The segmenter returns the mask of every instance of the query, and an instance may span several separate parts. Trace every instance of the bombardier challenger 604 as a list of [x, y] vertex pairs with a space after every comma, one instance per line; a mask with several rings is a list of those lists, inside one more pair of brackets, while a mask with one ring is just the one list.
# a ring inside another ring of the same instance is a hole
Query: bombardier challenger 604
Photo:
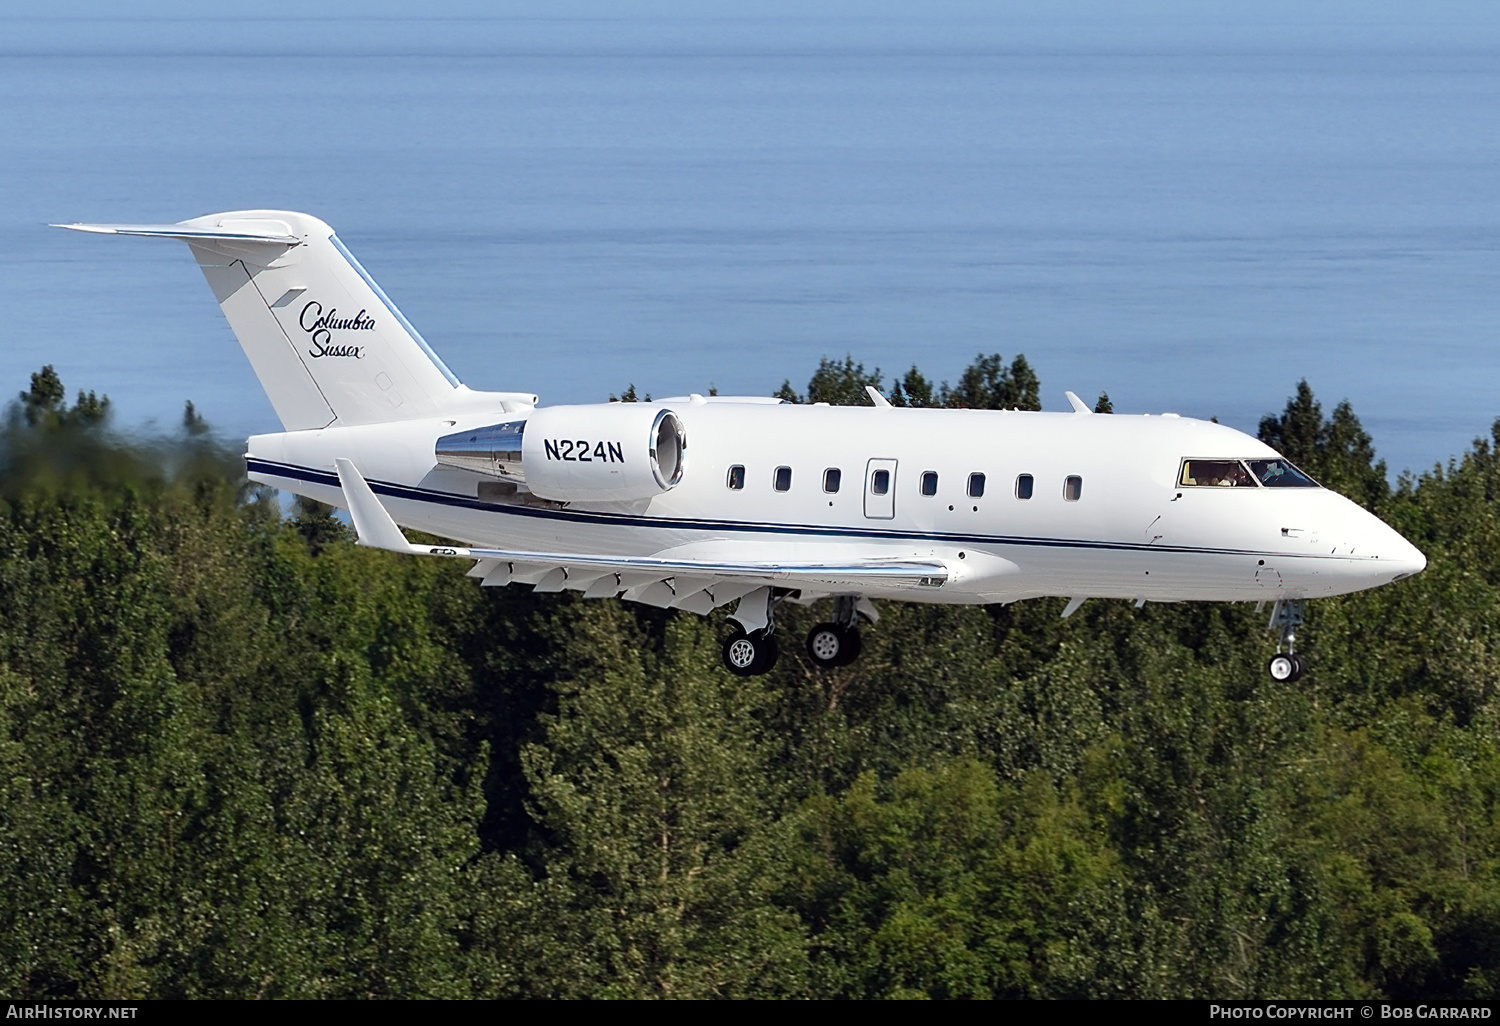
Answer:
[[[160, 225], [63, 224], [87, 232], [180, 239], [189, 245], [285, 430], [249, 438], [246, 459], [250, 479], [348, 510], [361, 544], [407, 553], [469, 560], [482, 585], [530, 584], [537, 592], [571, 590], [704, 614], [735, 602], [723, 663], [735, 675], [763, 674], [778, 660], [777, 604], [830, 601], [830, 615], [805, 638], [806, 655], [819, 667], [845, 666], [860, 654], [859, 622], [877, 620], [876, 600], [969, 604], [1066, 597], [1065, 617], [1091, 597], [1149, 602], [1246, 601], [1269, 604], [1280, 641], [1267, 669], [1276, 680], [1295, 680], [1305, 667], [1294, 646], [1304, 600], [1372, 588], [1408, 577], [1425, 567], [1424, 555], [1372, 514], [1320, 485], [1267, 445], [1229, 427], [1174, 415], [1096, 416], [1070, 392], [1070, 413], [894, 408], [873, 388], [869, 408], [787, 404], [771, 398], [692, 395], [643, 403], [541, 406], [532, 393], [473, 391], [460, 383], [325, 223], [302, 213], [253, 209]], [[411, 545], [398, 524], [456, 541], [451, 545]]]

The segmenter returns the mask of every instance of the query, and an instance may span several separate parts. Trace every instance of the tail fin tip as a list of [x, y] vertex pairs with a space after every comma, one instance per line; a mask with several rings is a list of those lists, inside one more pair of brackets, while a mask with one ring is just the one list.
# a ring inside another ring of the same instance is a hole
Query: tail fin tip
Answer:
[[178, 239], [188, 243], [286, 431], [440, 416], [465, 400], [461, 384], [326, 223], [311, 215], [277, 210], [243, 210], [208, 215], [173, 224], [64, 224], [55, 226], [90, 233]]

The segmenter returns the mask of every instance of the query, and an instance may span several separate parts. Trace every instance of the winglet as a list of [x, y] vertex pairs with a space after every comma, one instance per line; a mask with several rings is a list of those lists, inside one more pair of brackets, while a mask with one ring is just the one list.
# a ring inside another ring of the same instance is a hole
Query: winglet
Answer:
[[890, 408], [891, 404], [873, 385], [866, 385], [865, 389], [867, 393], [876, 407]]
[[1080, 414], [1092, 414], [1094, 411], [1072, 391], [1066, 391], [1065, 394], [1074, 412]]
[[358, 544], [410, 554], [418, 548], [408, 542], [395, 522], [351, 461], [345, 458], [336, 458], [335, 465], [348, 508], [358, 535]]

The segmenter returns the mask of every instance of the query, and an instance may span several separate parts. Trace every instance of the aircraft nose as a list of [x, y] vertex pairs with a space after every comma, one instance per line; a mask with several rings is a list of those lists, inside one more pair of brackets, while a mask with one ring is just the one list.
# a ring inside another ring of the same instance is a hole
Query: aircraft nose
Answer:
[[[1427, 565], [1426, 556], [1398, 532], [1372, 513], [1334, 492], [1320, 489], [1308, 492], [1301, 512], [1312, 528], [1305, 532], [1306, 540], [1317, 554], [1316, 568], [1309, 564], [1310, 578], [1298, 580], [1294, 586], [1307, 589], [1308, 594], [1341, 594], [1379, 587], [1408, 578], [1422, 571]], [[1292, 545], [1292, 531], [1284, 527], [1282, 533]], [[1288, 580], [1287, 572], [1281, 571], [1282, 580]]]
[[1381, 558], [1382, 564], [1388, 559], [1396, 566], [1396, 574], [1392, 579], [1397, 580], [1414, 575], [1425, 569], [1427, 562], [1425, 555], [1398, 533], [1391, 531], [1393, 542], [1389, 557], [1382, 551]]
[[1373, 516], [1369, 516], [1371, 530], [1364, 551], [1375, 556], [1371, 568], [1385, 583], [1404, 579], [1422, 571], [1428, 563], [1424, 554], [1399, 533]]

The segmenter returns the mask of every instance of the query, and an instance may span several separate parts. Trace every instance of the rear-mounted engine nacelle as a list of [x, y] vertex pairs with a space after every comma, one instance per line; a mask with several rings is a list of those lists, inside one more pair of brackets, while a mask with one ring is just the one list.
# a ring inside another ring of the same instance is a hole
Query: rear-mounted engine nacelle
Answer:
[[685, 468], [686, 438], [680, 419], [672, 411], [633, 403], [616, 403], [607, 405], [549, 407], [531, 412], [526, 418], [450, 434], [437, 440], [436, 457], [439, 463], [522, 484], [538, 497], [561, 502], [647, 499], [669, 490], [680, 482]]

